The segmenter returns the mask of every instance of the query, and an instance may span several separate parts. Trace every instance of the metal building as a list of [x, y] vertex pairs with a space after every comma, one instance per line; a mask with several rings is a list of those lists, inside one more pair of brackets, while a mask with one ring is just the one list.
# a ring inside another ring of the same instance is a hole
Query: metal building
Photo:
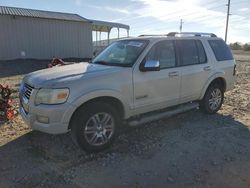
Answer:
[[29, 9], [9, 7], [0, 6], [0, 60], [6, 60], [23, 58], [46, 59], [50, 59], [54, 57], [63, 58], [91, 58], [93, 54], [92, 31], [96, 31], [103, 32], [103, 28], [105, 28], [105, 23], [109, 27], [108, 32], [114, 27], [129, 30], [129, 26], [116, 23], [107, 22], [94, 22], [76, 14], [63, 13]]
[[74, 14], [58, 13], [54, 12], [8, 7], [0, 7], [0, 60], [23, 58], [49, 59], [54, 57], [67, 58], [65, 57], [88, 58], [92, 56], [92, 25], [90, 21], [78, 15]]

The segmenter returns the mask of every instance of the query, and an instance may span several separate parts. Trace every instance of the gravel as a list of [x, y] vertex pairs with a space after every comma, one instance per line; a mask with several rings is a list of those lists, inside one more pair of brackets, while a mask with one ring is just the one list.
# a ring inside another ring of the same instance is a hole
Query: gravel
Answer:
[[[61, 135], [50, 135], [38, 132], [32, 131], [24, 124], [19, 115], [12, 121], [0, 125], [0, 187], [126, 187], [250, 187], [250, 97], [250, 55], [243, 55], [237, 54], [237, 84], [234, 90], [226, 93], [225, 102], [221, 110], [216, 115], [205, 115], [196, 110], [134, 128], [125, 127], [113, 146], [107, 150], [96, 154], [88, 154], [76, 147], [72, 142], [69, 134]], [[17, 101], [17, 87], [22, 75], [15, 75], [0, 78], [0, 83], [9, 83], [16, 92], [13, 96]]]

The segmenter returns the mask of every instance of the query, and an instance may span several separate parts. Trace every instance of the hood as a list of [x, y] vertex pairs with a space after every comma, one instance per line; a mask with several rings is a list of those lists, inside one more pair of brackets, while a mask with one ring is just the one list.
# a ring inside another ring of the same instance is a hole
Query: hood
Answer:
[[86, 74], [101, 72], [110, 70], [119, 69], [120, 67], [109, 66], [105, 65], [94, 64], [84, 63], [77, 63], [73, 64], [45, 69], [39, 71], [33, 72], [24, 77], [24, 81], [29, 84], [36, 88], [41, 87], [41, 85], [48, 85], [48, 81], [52, 84], [53, 81], [64, 80], [64, 81], [69, 80], [75, 77], [79, 76], [88, 75]]

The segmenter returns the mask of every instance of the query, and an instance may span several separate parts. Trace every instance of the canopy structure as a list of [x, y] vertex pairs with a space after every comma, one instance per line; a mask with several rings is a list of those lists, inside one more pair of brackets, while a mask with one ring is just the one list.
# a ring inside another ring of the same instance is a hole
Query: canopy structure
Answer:
[[101, 34], [102, 32], [106, 32], [108, 37], [108, 43], [109, 45], [110, 37], [110, 33], [113, 28], [117, 28], [118, 32], [118, 40], [120, 37], [120, 29], [125, 29], [127, 32], [127, 37], [129, 37], [129, 29], [130, 29], [129, 25], [127, 25], [119, 23], [110, 22], [95, 20], [88, 20], [92, 22], [92, 31], [95, 31], [96, 33], [96, 47], [98, 44], [98, 31], [99, 33], [99, 39], [101, 42]]

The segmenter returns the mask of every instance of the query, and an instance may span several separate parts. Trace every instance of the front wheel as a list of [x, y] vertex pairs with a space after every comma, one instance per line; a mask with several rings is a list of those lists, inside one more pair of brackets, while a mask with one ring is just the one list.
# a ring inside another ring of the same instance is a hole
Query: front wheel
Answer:
[[224, 92], [222, 88], [218, 85], [215, 84], [215, 85], [210, 86], [207, 90], [201, 102], [200, 103], [200, 109], [204, 112], [209, 114], [213, 114], [217, 112], [221, 107], [224, 99]]
[[110, 146], [113, 142], [117, 132], [118, 125], [120, 121], [120, 117], [116, 111], [111, 105], [105, 103], [99, 102], [95, 102], [97, 103], [92, 103], [82, 107], [77, 111], [72, 120], [71, 130], [71, 134], [74, 141], [83, 149], [89, 152], [97, 152], [102, 150]]

